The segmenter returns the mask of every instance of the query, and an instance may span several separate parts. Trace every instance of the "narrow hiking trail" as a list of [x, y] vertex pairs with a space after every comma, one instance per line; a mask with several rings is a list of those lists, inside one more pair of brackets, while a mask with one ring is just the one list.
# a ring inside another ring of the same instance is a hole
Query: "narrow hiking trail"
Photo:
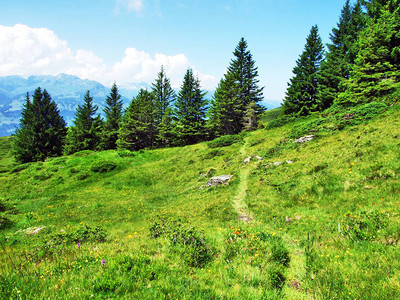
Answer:
[[[253, 220], [253, 215], [250, 211], [245, 201], [248, 185], [248, 177], [250, 173], [250, 168], [249, 164], [245, 164], [240, 167], [238, 174], [239, 182], [236, 193], [233, 199], [233, 204], [234, 208], [238, 215], [238, 220], [246, 222]], [[240, 156], [244, 159], [246, 156], [246, 148], [247, 140], [243, 145], [240, 150]]]

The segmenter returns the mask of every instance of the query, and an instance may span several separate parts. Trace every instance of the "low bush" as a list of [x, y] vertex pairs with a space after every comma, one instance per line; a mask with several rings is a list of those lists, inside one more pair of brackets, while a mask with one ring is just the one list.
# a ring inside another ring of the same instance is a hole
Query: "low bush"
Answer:
[[113, 170], [117, 167], [117, 164], [115, 162], [107, 160], [103, 160], [103, 161], [94, 162], [91, 167], [91, 169], [93, 172], [102, 173], [109, 172]]
[[213, 254], [213, 250], [207, 245], [207, 241], [202, 232], [197, 232], [195, 228], [191, 227], [186, 229], [182, 227], [179, 219], [173, 219], [159, 218], [155, 220], [150, 228], [150, 235], [154, 238], [158, 238], [163, 236], [169, 240], [174, 252], [177, 252], [186, 263], [191, 267], [196, 267], [200, 268], [202, 267], [212, 260]]
[[349, 237], [352, 241], [372, 241], [377, 239], [381, 235], [388, 225], [388, 215], [383, 212], [371, 211], [363, 211], [355, 214], [347, 213], [342, 223], [341, 229], [339, 228], [342, 234]]
[[118, 156], [123, 157], [134, 157], [136, 155], [135, 152], [134, 152], [127, 150], [121, 150], [123, 151], [119, 151], [117, 152]]
[[241, 143], [244, 141], [242, 133], [237, 135], [228, 135], [222, 136], [211, 141], [206, 145], [211, 148], [224, 147], [229, 146], [235, 143]]
[[28, 168], [31, 164], [32, 163], [24, 163], [26, 164], [21, 164], [17, 166], [12, 169], [11, 169], [10, 173], [17, 173]]

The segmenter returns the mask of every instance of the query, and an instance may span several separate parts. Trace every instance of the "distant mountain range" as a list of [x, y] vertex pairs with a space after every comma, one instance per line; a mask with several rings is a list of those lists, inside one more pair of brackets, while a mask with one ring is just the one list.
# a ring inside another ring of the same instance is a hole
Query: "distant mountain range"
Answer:
[[[73, 75], [61, 74], [56, 76], [50, 76], [44, 75], [25, 78], [20, 76], [8, 76], [0, 77], [0, 136], [8, 136], [12, 134], [19, 123], [21, 115], [21, 111], [25, 102], [27, 91], [32, 96], [35, 89], [39, 87], [46, 89], [53, 99], [57, 104], [61, 114], [70, 126], [71, 125], [78, 104], [82, 104], [85, 93], [89, 90], [95, 104], [99, 106], [98, 113], [102, 113], [104, 106], [106, 97], [110, 94], [110, 88], [105, 86], [98, 82], [89, 80], [85, 80]], [[134, 96], [136, 96], [141, 87], [150, 89], [151, 85], [144, 83], [130, 83], [118, 86], [121, 95], [126, 107]]]
[[[45, 75], [25, 77], [19, 76], [8, 76], [0, 77], [0, 136], [8, 136], [14, 133], [16, 127], [19, 123], [21, 115], [21, 111], [25, 102], [27, 91], [32, 96], [36, 88], [39, 87], [46, 90], [57, 104], [61, 114], [64, 118], [68, 125], [72, 125], [76, 109], [79, 104], [82, 104], [85, 93], [89, 90], [95, 104], [99, 106], [98, 113], [102, 114], [106, 98], [110, 93], [110, 87], [107, 87], [96, 81], [81, 79], [75, 75], [60, 74], [56, 76]], [[136, 96], [141, 88], [151, 89], [151, 85], [146, 83], [125, 83], [117, 86], [124, 102], [124, 107], [128, 106], [133, 96]], [[263, 101], [269, 110], [270, 109], [277, 107], [276, 101]], [[206, 97], [210, 99], [214, 91], [208, 91]]]

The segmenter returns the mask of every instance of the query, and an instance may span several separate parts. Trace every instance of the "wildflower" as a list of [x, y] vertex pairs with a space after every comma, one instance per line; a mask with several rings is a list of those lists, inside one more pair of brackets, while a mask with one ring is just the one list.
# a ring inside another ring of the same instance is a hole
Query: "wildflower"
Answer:
[[77, 248], [80, 248], [81, 245], [79, 241], [77, 244]]
[[102, 266], [103, 265], [105, 265], [105, 260], [103, 258], [101, 261]]

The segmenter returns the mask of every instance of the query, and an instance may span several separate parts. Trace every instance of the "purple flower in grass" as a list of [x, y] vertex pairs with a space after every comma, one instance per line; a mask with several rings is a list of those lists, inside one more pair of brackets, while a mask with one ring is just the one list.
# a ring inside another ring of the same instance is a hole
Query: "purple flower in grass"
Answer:
[[105, 260], [103, 259], [102, 258], [101, 263], [104, 267], [105, 263]]
[[79, 241], [77, 244], [77, 248], [80, 248], [81, 245]]

